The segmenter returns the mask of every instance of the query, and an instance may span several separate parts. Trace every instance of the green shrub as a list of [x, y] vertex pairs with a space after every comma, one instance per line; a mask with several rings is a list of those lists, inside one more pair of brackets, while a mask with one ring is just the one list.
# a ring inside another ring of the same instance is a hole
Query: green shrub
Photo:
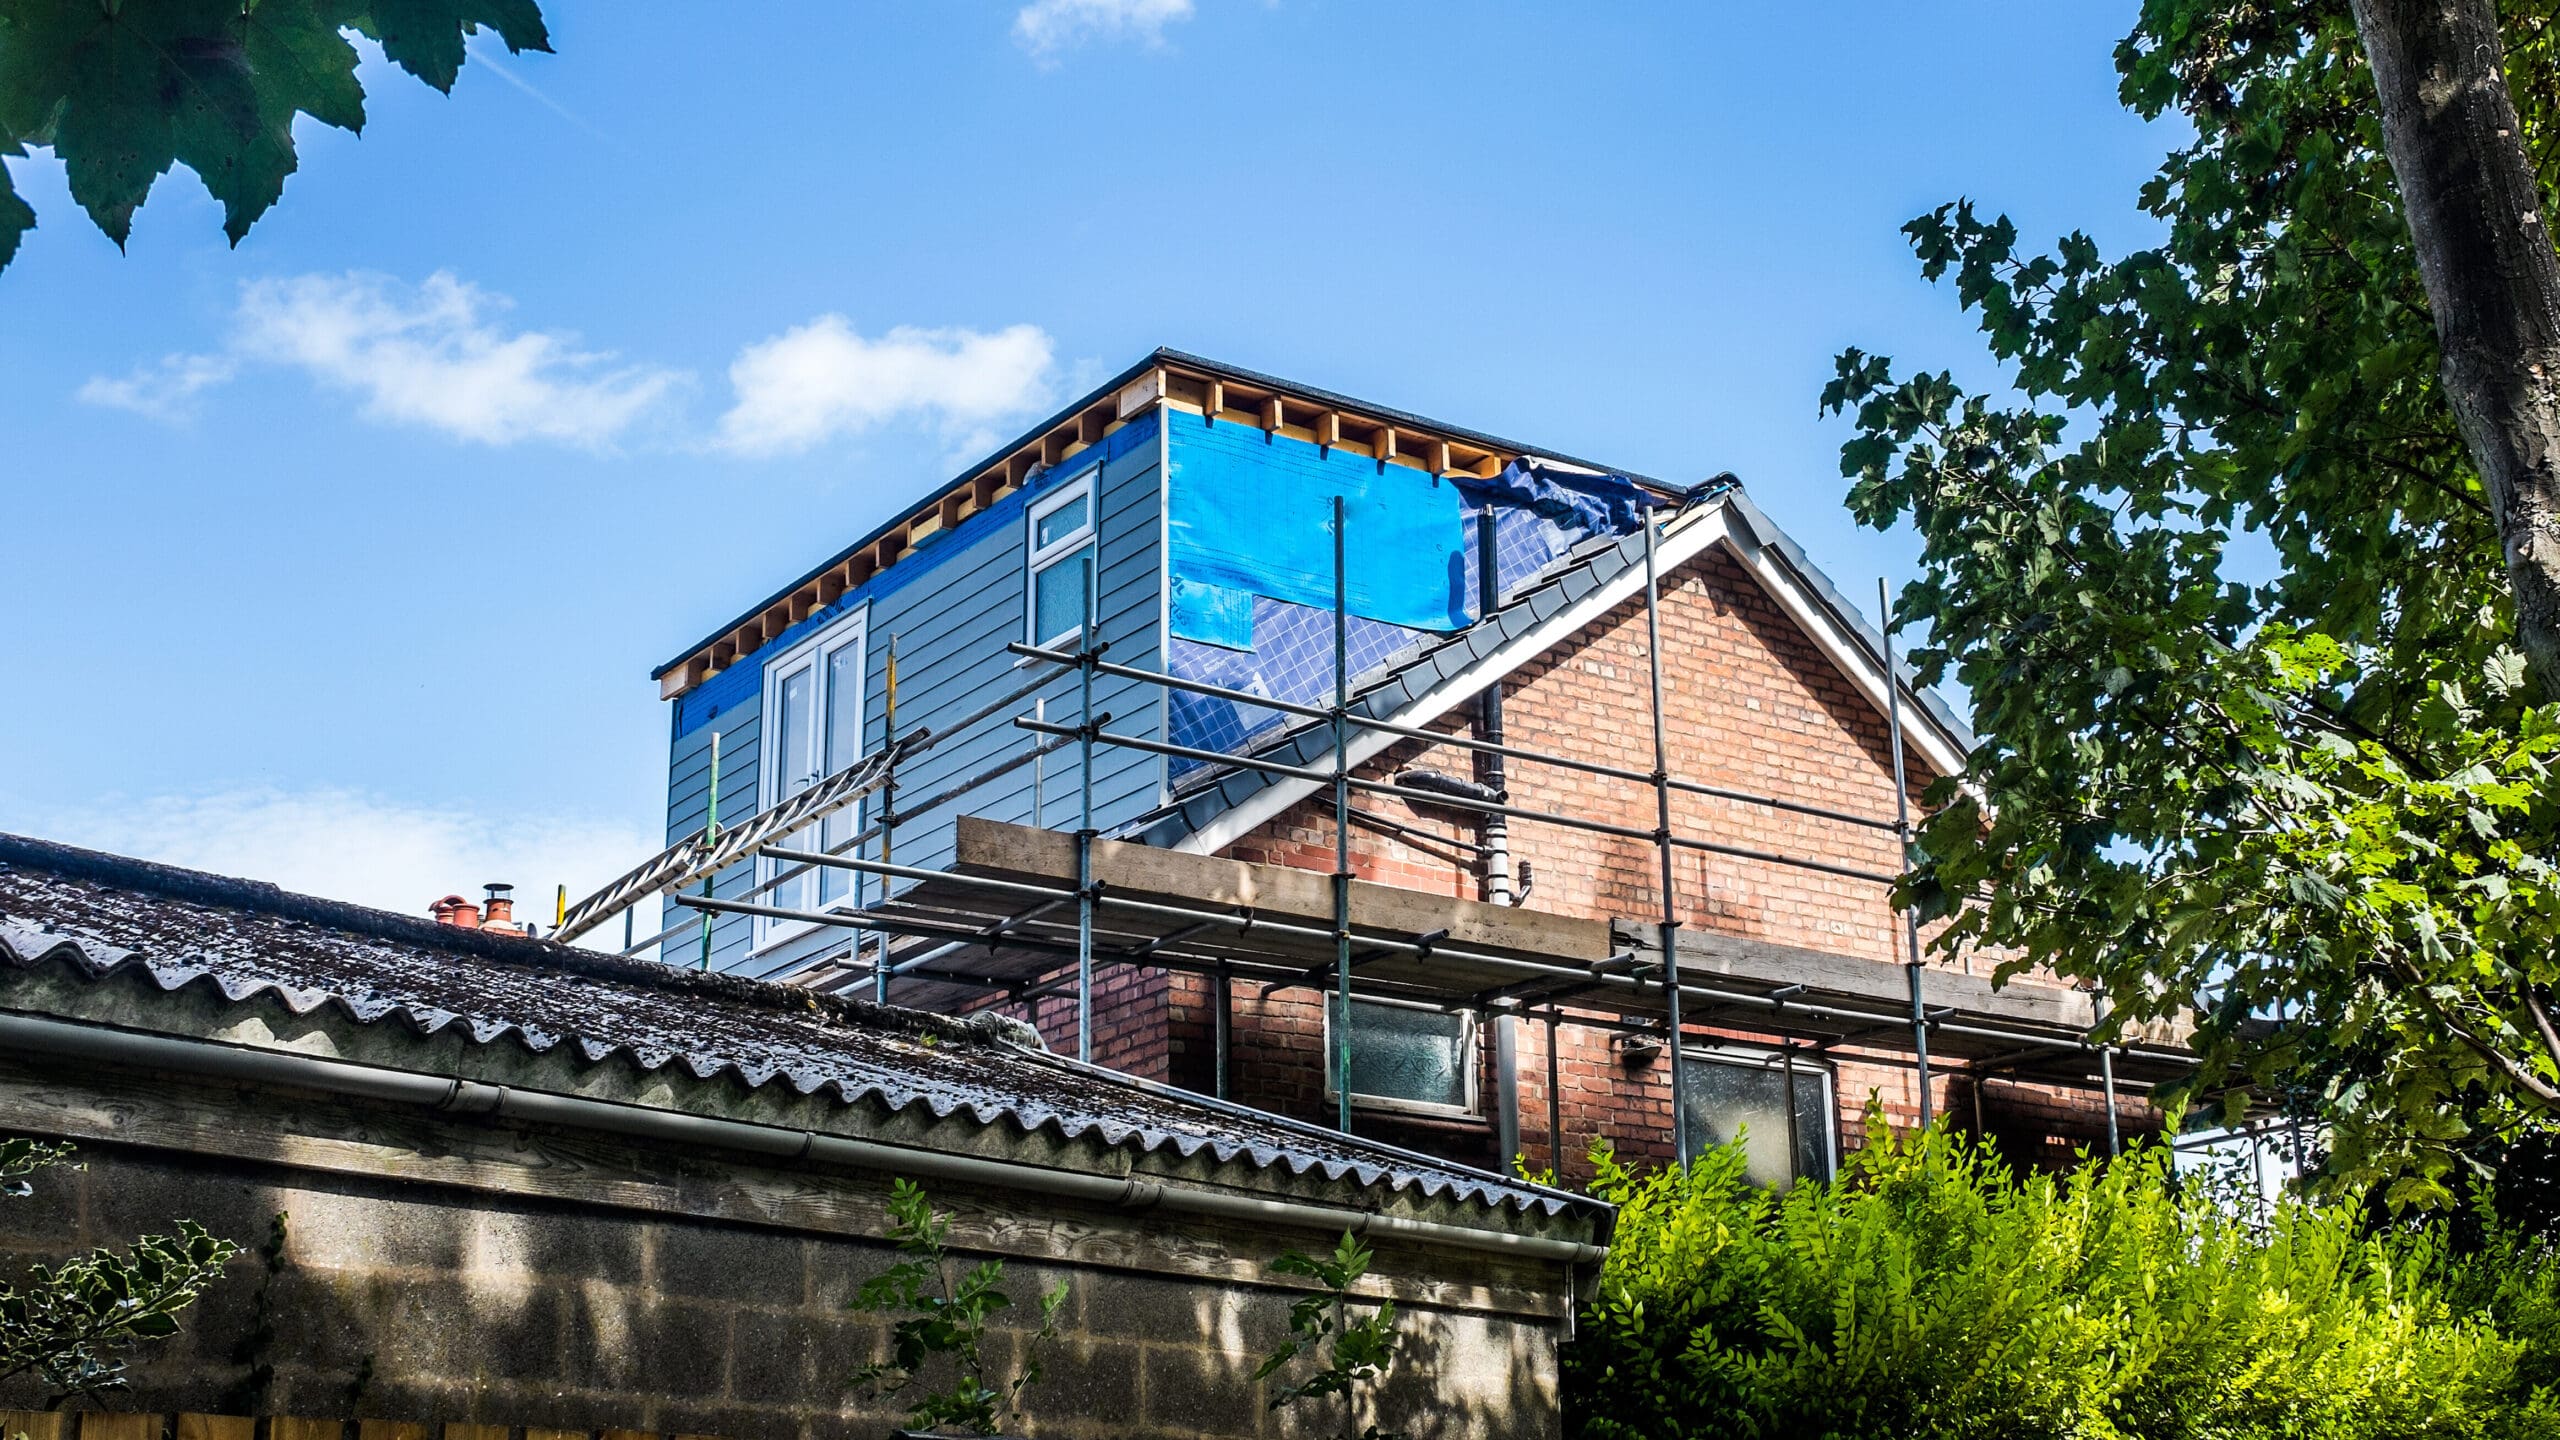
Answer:
[[2261, 1222], [2182, 1184], [2160, 1148], [2054, 1175], [2015, 1175], [1986, 1148], [1941, 1128], [1897, 1139], [1871, 1114], [1866, 1141], [1835, 1182], [1772, 1194], [1747, 1182], [1738, 1145], [1705, 1154], [1687, 1168], [1635, 1174], [1601, 1151], [1595, 1193], [1621, 1206], [1611, 1257], [1564, 1365], [1569, 1423], [1586, 1440], [1719, 1436], [2059, 1437], [2254, 1440], [2258, 1437], [2560, 1437], [2560, 1266], [2547, 1247], [2511, 1238], [2474, 1259], [2449, 1260], [2432, 1231], [2372, 1236], [2349, 1207], [2285, 1201]]

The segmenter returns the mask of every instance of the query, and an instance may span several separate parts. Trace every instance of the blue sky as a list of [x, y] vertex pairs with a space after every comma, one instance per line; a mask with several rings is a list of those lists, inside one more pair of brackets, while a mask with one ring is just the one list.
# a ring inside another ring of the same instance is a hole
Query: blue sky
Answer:
[[2173, 136], [2118, 109], [2110, 57], [2131, 5], [1355, 5], [1336, 0], [1057, 0], [720, 7], [549, 1], [556, 54], [512, 57], [484, 43], [448, 98], [372, 62], [363, 137], [309, 127], [283, 201], [235, 251], [192, 175], [164, 178], [122, 256], [73, 207], [49, 155], [7, 162], [42, 221], [0, 280], [0, 471], [18, 701], [0, 712], [0, 827], [156, 856], [405, 909], [494, 878], [540, 893], [597, 882], [660, 840], [666, 717], [648, 671], [1093, 380], [1164, 343], [1673, 480], [1733, 470], [1854, 596], [1911, 571], [1911, 543], [1854, 529], [1840, 506], [1839, 424], [1815, 412], [1834, 354], [1851, 344], [1989, 380], [1970, 321], [1915, 272], [1898, 226], [1960, 194], [2012, 214], [2031, 238], [2081, 226], [2115, 250], [2148, 237], [2132, 196]]

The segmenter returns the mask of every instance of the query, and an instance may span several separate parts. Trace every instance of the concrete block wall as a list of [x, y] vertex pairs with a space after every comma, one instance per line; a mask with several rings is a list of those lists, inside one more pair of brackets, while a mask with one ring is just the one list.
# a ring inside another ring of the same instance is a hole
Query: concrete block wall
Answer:
[[[91, 1142], [79, 1147], [80, 1168], [42, 1171], [33, 1197], [0, 1203], [0, 1269], [169, 1228], [188, 1217], [245, 1246], [229, 1273], [186, 1315], [180, 1336], [141, 1353], [116, 1410], [301, 1415], [712, 1435], [730, 1440], [885, 1436], [904, 1407], [854, 1399], [844, 1377], [886, 1352], [886, 1324], [844, 1309], [860, 1283], [896, 1258], [881, 1241], [598, 1207]], [[1019, 1308], [1000, 1314], [990, 1353], [996, 1375], [1011, 1375], [1036, 1317], [1031, 1297], [1063, 1279], [1070, 1294], [1024, 1429], [1032, 1437], [1286, 1437], [1339, 1433], [1327, 1415], [1269, 1412], [1251, 1371], [1285, 1333], [1286, 1289], [1013, 1258], [1004, 1275]], [[1404, 1302], [1404, 1353], [1375, 1418], [1435, 1436], [1548, 1437], [1558, 1435], [1557, 1323]], [[278, 1212], [288, 1215], [282, 1264], [271, 1276], [256, 1250]], [[0, 1408], [39, 1406], [42, 1395], [24, 1383], [0, 1389]], [[1024, 1202], [1020, 1224], [1045, 1224]], [[262, 1304], [273, 1332], [257, 1339]]]

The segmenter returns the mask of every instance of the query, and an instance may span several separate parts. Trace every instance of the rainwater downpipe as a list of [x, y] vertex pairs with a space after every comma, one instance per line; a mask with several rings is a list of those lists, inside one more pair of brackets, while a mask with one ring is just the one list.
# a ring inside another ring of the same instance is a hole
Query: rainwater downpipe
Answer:
[[1576, 1265], [1595, 1264], [1607, 1256], [1606, 1246], [1314, 1205], [1170, 1186], [1132, 1177], [1096, 1176], [979, 1157], [909, 1148], [840, 1136], [404, 1071], [341, 1060], [252, 1049], [193, 1039], [149, 1035], [33, 1016], [0, 1014], [0, 1050], [176, 1072], [211, 1079], [287, 1086], [459, 1115], [489, 1116], [645, 1140], [885, 1172], [910, 1178], [995, 1187], [1125, 1209], [1164, 1211], [1404, 1240]]
[[[1492, 1018], [1497, 1140], [1501, 1169], [1510, 1167], [1521, 1155], [1516, 1017], [1506, 1012]], [[1494, 904], [1514, 904], [1506, 816], [1486, 812], [1481, 827], [1484, 900]], [[1480, 508], [1477, 527], [1479, 624], [1490, 623], [1499, 605], [1498, 510], [1489, 495]], [[1502, 680], [1497, 675], [1481, 694], [1478, 737], [1496, 746], [1504, 743]], [[1499, 752], [1478, 751], [1477, 780], [1497, 803], [1507, 802], [1504, 758]]]

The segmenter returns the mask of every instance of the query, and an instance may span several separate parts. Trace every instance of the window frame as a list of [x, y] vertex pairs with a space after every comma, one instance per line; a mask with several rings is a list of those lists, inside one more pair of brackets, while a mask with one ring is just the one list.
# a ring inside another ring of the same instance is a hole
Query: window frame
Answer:
[[[853, 726], [860, 752], [867, 752], [868, 612], [867, 604], [794, 645], [763, 666], [759, 727], [758, 810], [768, 809], [786, 799], [784, 766], [788, 761], [779, 743], [781, 689], [793, 674], [806, 669], [811, 683], [811, 743], [816, 747], [818, 770], [811, 785], [845, 767], [829, 767], [825, 749], [829, 733], [829, 661], [849, 647], [857, 652]], [[801, 938], [819, 928], [814, 922], [793, 921], [770, 916], [755, 916], [749, 953], [758, 953]], [[774, 878], [784, 863], [760, 856], [753, 875], [759, 888]], [[829, 910], [851, 909], [851, 893], [818, 907]], [[824, 834], [823, 823], [780, 842], [786, 845], [811, 833]]]
[[[1683, 1063], [1715, 1064], [1774, 1072], [1781, 1064], [1794, 1071], [1799, 1078], [1812, 1077], [1822, 1088], [1822, 1113], [1828, 1118], [1822, 1128], [1824, 1174], [1814, 1177], [1790, 1173], [1789, 1186], [1809, 1178], [1827, 1181], [1837, 1177], [1842, 1159], [1838, 1115], [1837, 1077], [1835, 1066], [1816, 1058], [1782, 1048], [1725, 1042], [1702, 1043], [1692, 1040], [1682, 1046]], [[1685, 1125], [1685, 1116], [1674, 1115], [1675, 1125]], [[1796, 1155], [1789, 1153], [1790, 1172], [1795, 1169]], [[1685, 1083], [1681, 1093], [1689, 1093]]]
[[[1353, 1091], [1350, 1098], [1354, 1109], [1437, 1118], [1482, 1119], [1481, 1073], [1483, 1068], [1482, 1027], [1473, 1011], [1445, 1011], [1436, 1006], [1394, 998], [1353, 995], [1352, 1003], [1444, 1015], [1459, 1020], [1464, 1057], [1462, 1068], [1464, 1102], [1458, 1105]], [[1321, 997], [1323, 1097], [1329, 1102], [1338, 1101], [1340, 1093], [1332, 1068], [1336, 1053], [1332, 1032], [1336, 1001], [1330, 993]]]
[[[1075, 478], [1058, 483], [1033, 501], [1025, 511], [1025, 607], [1024, 630], [1027, 644], [1046, 649], [1074, 635], [1081, 624], [1048, 636], [1039, 635], [1038, 586], [1043, 573], [1090, 544], [1093, 550], [1094, 565], [1092, 602], [1098, 610], [1100, 578], [1098, 466], [1088, 467]], [[1085, 500], [1085, 523], [1070, 535], [1044, 545], [1039, 542], [1040, 522], [1079, 499]]]

